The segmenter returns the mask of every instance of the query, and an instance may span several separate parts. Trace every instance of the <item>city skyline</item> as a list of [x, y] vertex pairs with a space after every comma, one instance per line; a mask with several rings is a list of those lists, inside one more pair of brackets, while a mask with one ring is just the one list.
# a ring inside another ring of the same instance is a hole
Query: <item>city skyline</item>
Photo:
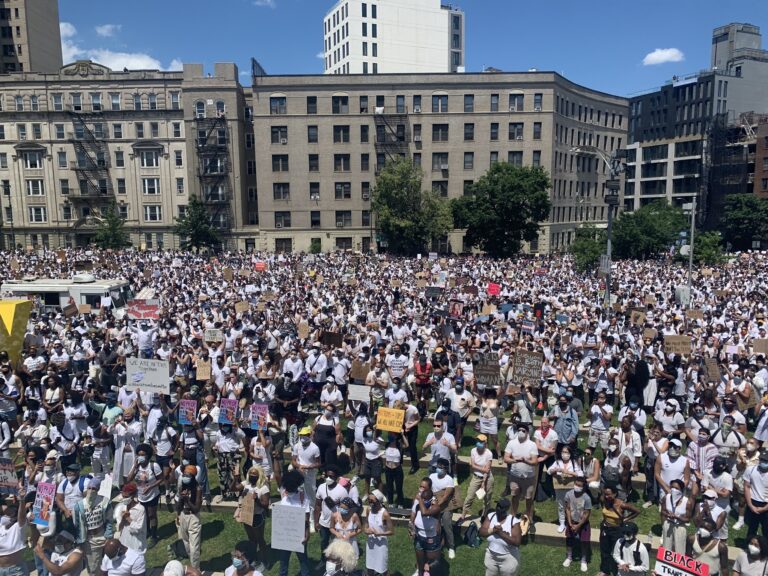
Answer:
[[[533, 68], [561, 73], [574, 82], [616, 95], [627, 96], [655, 88], [674, 77], [708, 68], [712, 28], [731, 22], [747, 22], [760, 26], [768, 23], [768, 5], [750, 0], [726, 8], [710, 0], [695, 3], [687, 0], [670, 5], [657, 0], [644, 3], [643, 10], [616, 13], [606, 0], [595, 0], [587, 6], [564, 3], [548, 13], [541, 26], [516, 24], [523, 21], [534, 22], [541, 17], [536, 5], [516, 5], [498, 0], [489, 0], [480, 4], [458, 4], [466, 13], [466, 72], [479, 72], [486, 66], [508, 71], [523, 71]], [[152, 5], [152, 18], [143, 10], [124, 11], [119, 4], [108, 4], [98, 11], [89, 10], [86, 2], [75, 0], [59, 1], [64, 62], [88, 58], [115, 69], [180, 69], [182, 62], [203, 62], [207, 67], [216, 62], [233, 62], [239, 65], [242, 83], [249, 85], [250, 57], [256, 58], [270, 74], [323, 74], [323, 16], [334, 2], [302, 0], [227, 0], [220, 26], [209, 16], [208, 4], [195, 0], [182, 3], [176, 0]], [[169, 30], [168, 21], [175, 21], [177, 29], [197, 31], [181, 35]], [[500, 48], [497, 38], [511, 39], [506, 46]], [[208, 22], [208, 30], [199, 30], [200, 21]], [[631, 18], [631, 28], [624, 24]]]

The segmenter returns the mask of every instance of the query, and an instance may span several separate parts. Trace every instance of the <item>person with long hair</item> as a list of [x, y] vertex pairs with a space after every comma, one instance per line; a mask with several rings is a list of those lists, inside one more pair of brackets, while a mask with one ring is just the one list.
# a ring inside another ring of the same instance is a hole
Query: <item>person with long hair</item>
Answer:
[[614, 557], [614, 549], [616, 544], [622, 536], [624, 524], [637, 517], [641, 513], [636, 507], [619, 499], [617, 487], [613, 485], [608, 485], [603, 488], [602, 495], [602, 520], [599, 543], [601, 556], [599, 576], [605, 576], [617, 573], [617, 567]]
[[413, 503], [409, 524], [409, 535], [414, 543], [418, 576], [422, 576], [429, 573], [429, 565], [436, 563], [441, 558], [442, 538], [440, 520], [442, 510], [437, 504], [436, 499], [432, 491], [432, 482], [428, 476], [421, 481], [419, 491]]
[[[240, 493], [240, 500], [236, 514], [236, 519], [242, 523], [249, 541], [255, 543], [258, 556], [262, 562], [266, 562], [268, 550], [264, 537], [264, 531], [266, 515], [266, 511], [269, 507], [269, 501], [270, 489], [268, 476], [260, 466], [254, 465], [248, 470], [246, 482], [236, 485], [235, 489]], [[245, 497], [253, 498], [253, 515], [250, 519], [243, 516], [242, 505]]]
[[385, 507], [388, 499], [378, 490], [373, 490], [368, 497], [369, 512], [366, 521], [366, 526], [364, 531], [367, 536], [366, 549], [366, 566], [367, 576], [388, 576], [388, 559], [389, 555], [388, 542], [389, 537], [394, 535], [394, 529], [391, 517]]
[[326, 559], [324, 576], [352, 576], [355, 572], [359, 557], [353, 546], [348, 541], [336, 539], [323, 551]]
[[143, 506], [146, 512], [147, 526], [147, 532], [150, 536], [149, 547], [152, 548], [158, 541], [157, 533], [158, 523], [157, 511], [160, 498], [160, 486], [166, 483], [162, 468], [158, 463], [150, 461], [155, 451], [149, 444], [144, 443], [137, 446], [136, 453], [136, 460], [132, 469], [128, 474], [127, 482], [134, 483], [138, 489], [138, 500]]

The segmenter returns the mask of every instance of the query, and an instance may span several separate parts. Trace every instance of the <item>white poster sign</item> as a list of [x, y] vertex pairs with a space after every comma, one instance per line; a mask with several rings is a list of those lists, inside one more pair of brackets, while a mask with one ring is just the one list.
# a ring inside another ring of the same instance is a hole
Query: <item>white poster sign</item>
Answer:
[[165, 394], [170, 394], [169, 379], [169, 365], [168, 361], [136, 358], [126, 358], [127, 376], [126, 389], [130, 390], [134, 390], [138, 388], [143, 392], [149, 392]]
[[271, 548], [296, 552], [304, 552], [305, 546], [303, 543], [305, 536], [306, 512], [304, 508], [300, 507], [281, 504], [275, 504], [272, 508], [272, 513]]
[[368, 402], [370, 398], [370, 393], [371, 387], [364, 385], [348, 385], [348, 401], [357, 401]]

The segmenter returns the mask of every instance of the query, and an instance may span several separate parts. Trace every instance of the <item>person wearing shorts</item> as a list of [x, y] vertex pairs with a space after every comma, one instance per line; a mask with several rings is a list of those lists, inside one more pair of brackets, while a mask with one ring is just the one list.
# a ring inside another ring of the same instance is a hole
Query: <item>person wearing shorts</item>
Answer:
[[563, 567], [570, 567], [573, 558], [572, 551], [576, 541], [580, 542], [581, 550], [581, 572], [587, 572], [591, 554], [591, 531], [589, 521], [592, 507], [590, 494], [586, 491], [586, 481], [583, 475], [575, 479], [573, 488], [565, 496], [564, 504], [566, 519], [566, 558], [563, 563]]
[[521, 422], [518, 426], [516, 436], [509, 441], [504, 451], [504, 462], [510, 466], [509, 471], [508, 485], [512, 499], [512, 515], [516, 517], [521, 496], [526, 500], [526, 513], [533, 528], [533, 506], [536, 484], [536, 468], [538, 464], [538, 450], [536, 444], [530, 439], [528, 425]]
[[409, 524], [409, 534], [414, 542], [418, 576], [422, 576], [429, 573], [428, 565], [433, 565], [439, 560], [441, 547], [441, 530], [440, 521], [441, 509], [437, 504], [436, 499], [432, 491], [432, 481], [428, 478], [424, 478], [420, 484], [419, 491], [413, 503]]

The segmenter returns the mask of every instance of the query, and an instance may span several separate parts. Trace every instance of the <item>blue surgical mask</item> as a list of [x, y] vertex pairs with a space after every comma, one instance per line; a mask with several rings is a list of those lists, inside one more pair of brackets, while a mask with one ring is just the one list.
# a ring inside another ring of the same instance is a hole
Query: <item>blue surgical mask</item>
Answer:
[[630, 402], [629, 407], [632, 410], [636, 410], [638, 408], [638, 404], [636, 403], [631, 403]]
[[438, 468], [437, 471], [436, 471], [439, 478], [443, 478], [447, 473], [447, 471], [446, 470], [442, 468]]
[[232, 566], [237, 570], [241, 569], [241, 568], [245, 567], [245, 561], [240, 558], [232, 558]]
[[342, 516], [347, 516], [352, 512], [348, 509], [345, 509], [341, 508], [339, 511]]
[[476, 444], [476, 448], [479, 449], [483, 449], [485, 446], [486, 445], [482, 442], [477, 442]]
[[758, 466], [761, 471], [768, 471], [768, 462], [762, 461], [760, 462], [759, 462]]

